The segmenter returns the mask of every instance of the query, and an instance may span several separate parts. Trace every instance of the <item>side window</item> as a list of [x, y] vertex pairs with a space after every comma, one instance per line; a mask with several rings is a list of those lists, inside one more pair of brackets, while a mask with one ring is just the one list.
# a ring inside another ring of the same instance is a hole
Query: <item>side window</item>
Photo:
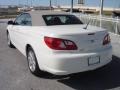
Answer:
[[29, 14], [25, 14], [25, 21], [24, 21], [26, 26], [32, 26], [32, 19], [30, 15]]
[[15, 25], [30, 26], [32, 25], [32, 23], [31, 16], [28, 14], [26, 13], [21, 15], [15, 20]]
[[19, 16], [18, 16], [15, 21], [15, 25], [21, 25], [23, 21], [25, 18], [23, 14]]

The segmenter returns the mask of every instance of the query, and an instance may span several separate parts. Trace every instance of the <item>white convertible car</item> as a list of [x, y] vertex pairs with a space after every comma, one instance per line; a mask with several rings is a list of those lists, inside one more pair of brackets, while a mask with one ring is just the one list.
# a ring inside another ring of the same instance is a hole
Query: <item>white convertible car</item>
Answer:
[[107, 31], [104, 29], [93, 26], [83, 24], [77, 17], [68, 13], [63, 12], [47, 11], [31, 11], [29, 12], [23, 13], [16, 18], [15, 21], [9, 21], [8, 24], [7, 31], [7, 35], [8, 43], [9, 47], [16, 47], [21, 53], [27, 57], [29, 69], [33, 74], [42, 73], [42, 71], [44, 71], [57, 75], [65, 75], [70, 74], [87, 71], [94, 70], [103, 66], [111, 62], [112, 58], [112, 47], [110, 41], [110, 37]]

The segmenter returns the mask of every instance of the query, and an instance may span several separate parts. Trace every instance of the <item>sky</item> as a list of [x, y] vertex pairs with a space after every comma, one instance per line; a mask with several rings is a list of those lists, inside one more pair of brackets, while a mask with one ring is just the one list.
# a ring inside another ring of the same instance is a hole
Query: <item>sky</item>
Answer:
[[[24, 4], [31, 5], [31, 1], [32, 1], [33, 5], [38, 6], [36, 5], [48, 6], [49, 4], [49, 0], [4, 0], [0, 0], [0, 5], [17, 5], [22, 4], [26, 5]], [[111, 7], [115, 8], [120, 7], [120, 0], [104, 0], [104, 6], [107, 7]], [[70, 5], [71, 0], [52, 0], [52, 4], [55, 5]], [[100, 0], [85, 0], [85, 5], [88, 6], [99, 6], [100, 4]], [[77, 0], [74, 0], [74, 5], [78, 4], [77, 3]]]

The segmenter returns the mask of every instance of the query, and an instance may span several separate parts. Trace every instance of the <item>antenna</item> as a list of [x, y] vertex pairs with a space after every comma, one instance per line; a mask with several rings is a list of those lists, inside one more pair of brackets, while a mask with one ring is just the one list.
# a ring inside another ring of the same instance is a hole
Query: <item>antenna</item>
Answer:
[[87, 24], [83, 29], [87, 29], [88, 26], [91, 20], [89, 20]]

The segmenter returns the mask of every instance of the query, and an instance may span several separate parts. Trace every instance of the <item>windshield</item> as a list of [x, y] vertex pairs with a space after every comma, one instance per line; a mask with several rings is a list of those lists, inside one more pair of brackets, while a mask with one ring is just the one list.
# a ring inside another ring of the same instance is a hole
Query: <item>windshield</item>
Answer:
[[51, 25], [65, 25], [78, 24], [83, 24], [81, 20], [80, 22], [80, 18], [79, 20], [76, 16], [72, 15], [43, 15], [43, 19], [45, 20], [46, 25], [50, 26]]

